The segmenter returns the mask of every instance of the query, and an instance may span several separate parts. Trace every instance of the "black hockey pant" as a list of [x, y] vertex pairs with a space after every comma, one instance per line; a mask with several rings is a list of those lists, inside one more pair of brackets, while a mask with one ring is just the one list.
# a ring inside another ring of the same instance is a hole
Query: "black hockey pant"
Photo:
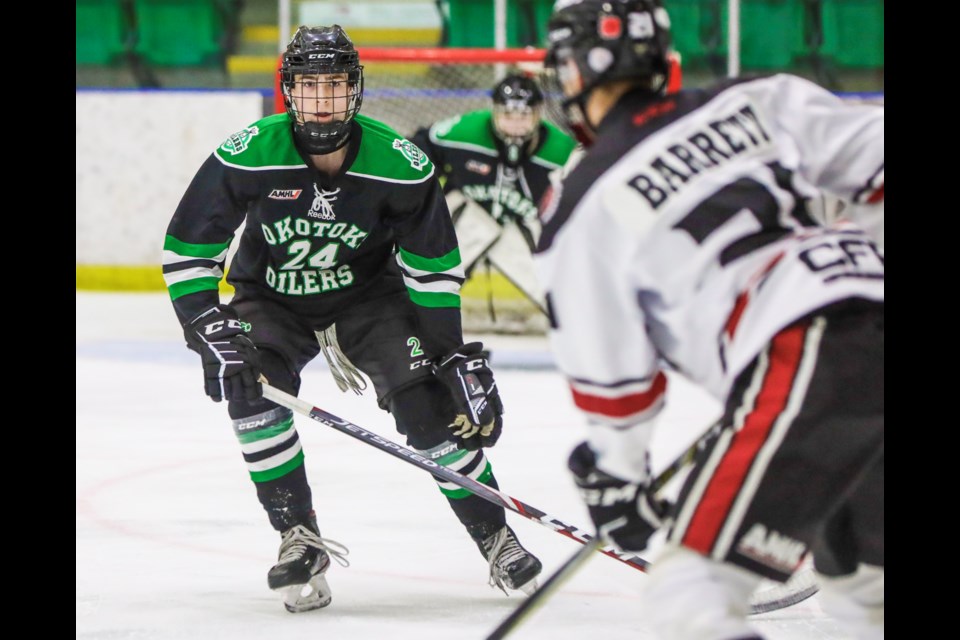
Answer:
[[726, 404], [721, 434], [700, 457], [680, 494], [670, 540], [719, 561], [729, 562], [771, 579], [785, 581], [811, 550], [817, 570], [831, 576], [852, 574], [859, 562], [884, 567], [884, 316], [881, 302], [850, 301], [827, 307], [779, 332], [766, 348], [736, 380]]
[[[380, 406], [393, 415], [398, 432], [406, 437], [406, 444], [443, 464], [492, 487], [499, 488], [483, 450], [459, 452], [449, 438], [448, 426], [453, 420], [456, 411], [448, 390], [424, 367], [426, 355], [418, 349], [416, 316], [406, 292], [386, 295], [349, 308], [335, 316], [337, 340], [346, 357], [373, 382]], [[229, 411], [259, 498], [274, 528], [280, 531], [305, 521], [312, 510], [312, 498], [303, 463], [303, 452], [290, 411], [264, 400], [253, 403], [230, 401]], [[315, 323], [269, 301], [239, 296], [232, 303], [242, 320], [251, 324], [250, 336], [261, 352], [263, 373], [273, 386], [297, 396], [301, 383], [300, 371], [321, 352], [315, 331], [326, 329], [331, 318], [320, 319]], [[438, 481], [440, 488], [461, 523], [475, 540], [485, 538], [505, 525], [505, 510], [466, 491]], [[374, 470], [357, 470], [364, 474]]]

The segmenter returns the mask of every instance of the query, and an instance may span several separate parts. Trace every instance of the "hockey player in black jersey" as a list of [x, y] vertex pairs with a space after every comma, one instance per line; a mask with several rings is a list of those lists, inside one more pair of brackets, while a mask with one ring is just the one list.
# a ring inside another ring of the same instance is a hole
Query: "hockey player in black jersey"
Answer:
[[[410, 139], [427, 154], [437, 167], [457, 232], [465, 272], [468, 277], [482, 264], [501, 273], [535, 305], [544, 312], [542, 290], [536, 281], [531, 255], [540, 233], [536, 206], [549, 184], [549, 173], [565, 164], [577, 143], [552, 123], [542, 118], [544, 97], [537, 81], [521, 72], [511, 72], [496, 83], [491, 92], [491, 107], [461, 114], [418, 130]], [[492, 300], [492, 327], [498, 327], [496, 303]]]
[[[848, 223], [828, 227], [815, 221], [808, 206], [824, 194], [882, 213], [884, 166], [884, 110], [879, 106], [849, 104], [811, 82], [789, 74], [726, 80], [713, 86], [667, 95], [670, 20], [659, 0], [559, 0], [549, 22], [545, 73], [548, 101], [587, 149], [580, 160], [545, 198], [540, 212], [543, 228], [535, 259], [551, 313], [550, 337], [559, 367], [568, 380], [574, 401], [589, 419], [587, 440], [573, 449], [568, 464], [599, 533], [626, 551], [641, 552], [661, 527], [665, 542], [652, 566], [643, 599], [644, 618], [662, 640], [755, 640], [760, 637], [746, 620], [750, 595], [763, 578], [785, 582], [810, 553], [820, 582], [820, 604], [857, 639], [884, 637], [884, 256], [861, 227]], [[697, 458], [675, 502], [650, 494], [650, 448], [668, 392], [668, 372], [694, 382], [725, 405], [715, 437]]]
[[[273, 528], [282, 534], [278, 562], [268, 573], [268, 587], [282, 593], [287, 610], [297, 612], [326, 606], [332, 598], [325, 576], [332, 557], [346, 566], [346, 547], [320, 534], [292, 412], [263, 398], [259, 375], [287, 393], [298, 394], [303, 368], [323, 351], [340, 389], [362, 392], [369, 377], [381, 408], [391, 413], [407, 444], [429, 458], [495, 488], [497, 483], [484, 452], [500, 437], [502, 404], [481, 343], [463, 344], [458, 294], [464, 275], [452, 222], [432, 162], [415, 146], [384, 124], [359, 115], [363, 96], [363, 67], [348, 34], [336, 27], [299, 28], [283, 55], [281, 80], [286, 112], [263, 118], [228, 138], [201, 166], [172, 217], [164, 245], [164, 276], [189, 347], [202, 357], [206, 393], [217, 402], [224, 399], [257, 494]], [[505, 520], [504, 509], [441, 481], [439, 488], [489, 564], [492, 583], [503, 589], [533, 589], [542, 563], [522, 547]], [[232, 236], [245, 220], [246, 224], [226, 279], [236, 290], [230, 303], [221, 302], [218, 290]]]

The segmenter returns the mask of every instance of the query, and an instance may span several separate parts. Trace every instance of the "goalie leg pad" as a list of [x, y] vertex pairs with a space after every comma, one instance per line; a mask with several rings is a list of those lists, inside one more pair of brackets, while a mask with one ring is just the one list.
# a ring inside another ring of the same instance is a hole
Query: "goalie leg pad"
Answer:
[[516, 287], [533, 303], [542, 311], [546, 313], [546, 306], [544, 293], [537, 277], [531, 251], [519, 228], [515, 222], [510, 219], [504, 226], [499, 238], [486, 254], [491, 263]]
[[449, 209], [453, 214], [453, 220], [459, 246], [462, 265], [467, 274], [471, 273], [475, 264], [500, 237], [502, 229], [495, 219], [484, 209], [468, 198], [452, 195], [460, 192], [453, 192], [447, 196]]

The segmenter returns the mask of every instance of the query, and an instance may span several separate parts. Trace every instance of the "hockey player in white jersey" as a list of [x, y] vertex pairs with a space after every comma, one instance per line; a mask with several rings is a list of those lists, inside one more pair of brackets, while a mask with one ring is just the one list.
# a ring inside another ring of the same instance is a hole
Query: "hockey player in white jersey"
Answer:
[[[821, 580], [821, 605], [857, 638], [883, 638], [884, 270], [882, 253], [859, 226], [825, 226], [813, 219], [807, 206], [824, 193], [865, 208], [883, 203], [884, 111], [880, 106], [848, 104], [812, 83], [792, 75], [726, 80], [714, 86], [666, 95], [669, 19], [659, 0], [558, 0], [549, 24], [545, 76], [554, 85], [546, 93], [558, 116], [587, 148], [584, 156], [540, 206], [543, 231], [535, 258], [551, 316], [550, 338], [559, 366], [589, 424], [587, 440], [572, 451], [568, 463], [599, 533], [625, 551], [643, 551], [655, 531], [664, 527], [666, 544], [649, 573], [645, 617], [662, 639], [741, 640], [761, 638], [747, 620], [749, 596], [762, 579], [786, 581], [810, 553]], [[694, 381], [725, 404], [718, 435], [697, 459], [676, 500], [670, 503], [646, 492], [650, 481], [649, 446], [667, 398], [667, 369]]]

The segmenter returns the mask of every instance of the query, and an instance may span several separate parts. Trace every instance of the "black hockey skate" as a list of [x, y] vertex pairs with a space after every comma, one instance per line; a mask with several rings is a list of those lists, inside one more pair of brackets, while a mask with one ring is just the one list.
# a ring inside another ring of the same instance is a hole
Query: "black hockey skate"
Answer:
[[510, 526], [505, 526], [497, 532], [477, 543], [483, 556], [488, 560], [490, 569], [490, 585], [498, 587], [507, 594], [507, 588], [521, 591], [530, 596], [537, 588], [536, 578], [542, 570], [542, 564], [537, 558], [520, 545]]
[[315, 523], [308, 525], [297, 525], [283, 532], [281, 545], [278, 553], [279, 561], [268, 572], [268, 587], [281, 594], [286, 610], [293, 613], [307, 611], [324, 607], [330, 604], [332, 597], [331, 591], [324, 575], [329, 567], [331, 555], [344, 567], [350, 563], [344, 558], [349, 552], [345, 546], [333, 540], [321, 538]]

